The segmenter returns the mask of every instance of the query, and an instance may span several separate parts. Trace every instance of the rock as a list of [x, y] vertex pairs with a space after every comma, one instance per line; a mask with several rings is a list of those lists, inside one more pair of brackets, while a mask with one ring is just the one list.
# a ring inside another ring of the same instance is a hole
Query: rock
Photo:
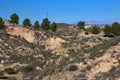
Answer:
[[1, 64], [2, 64], [6, 61], [3, 60], [1, 60]]
[[65, 41], [60, 38], [50, 38], [45, 41], [46, 50], [49, 49], [53, 50], [53, 49], [57, 48], [61, 48], [61, 43]]
[[[108, 49], [104, 54], [104, 55], [98, 58], [96, 58], [94, 62], [96, 65], [93, 67], [92, 68], [86, 75], [87, 78], [90, 79], [94, 78], [96, 74], [100, 73], [101, 72], [106, 73], [104, 72], [108, 72], [113, 68], [111, 67], [115, 67], [119, 66], [118, 59], [116, 58], [118, 54], [119, 56], [120, 54], [120, 52], [117, 50], [120, 50], [120, 44], [116, 45], [118, 46], [114, 46]], [[113, 53], [114, 50], [118, 51], [116, 53]], [[115, 56], [114, 54], [115, 54], [116, 54]], [[113, 54], [114, 56], [113, 58]]]
[[9, 27], [6, 29], [6, 32], [11, 35], [13, 35], [20, 36], [20, 37], [25, 39], [29, 42], [33, 42], [35, 38], [34, 34], [35, 36], [35, 32], [29, 29], [28, 29], [21, 27], [14, 27], [16, 26], [12, 27], [13, 26]]

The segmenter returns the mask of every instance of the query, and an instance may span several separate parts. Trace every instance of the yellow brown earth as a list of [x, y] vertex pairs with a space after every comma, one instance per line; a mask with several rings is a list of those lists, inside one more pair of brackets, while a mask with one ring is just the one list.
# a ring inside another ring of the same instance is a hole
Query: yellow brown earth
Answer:
[[1, 30], [0, 33], [0, 76], [1, 80], [2, 78], [14, 80], [13, 78], [15, 78], [18, 80], [25, 80], [23, 79], [32, 80], [119, 80], [120, 78], [120, 48], [120, 37], [118, 36], [113, 38], [109, 38], [103, 37], [103, 33], [101, 32], [102, 33], [98, 35], [88, 34], [90, 35], [85, 35], [85, 31], [76, 28], [71, 26], [68, 26], [65, 30], [61, 29], [56, 32], [46, 31], [36, 31], [31, 28], [26, 28], [19, 26], [10, 26], [5, 29], [6, 30]]

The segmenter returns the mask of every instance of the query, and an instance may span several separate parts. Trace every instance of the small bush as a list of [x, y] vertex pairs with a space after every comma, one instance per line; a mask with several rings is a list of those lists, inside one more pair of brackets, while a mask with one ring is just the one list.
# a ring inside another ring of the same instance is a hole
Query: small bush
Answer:
[[16, 74], [18, 72], [15, 72], [13, 68], [7, 68], [3, 71], [9, 74]]
[[0, 76], [0, 80], [7, 80], [9, 78], [6, 76]]
[[47, 59], [51, 58], [52, 55], [51, 50], [47, 50], [49, 51], [45, 51], [43, 54], [44, 58]]
[[8, 80], [18, 80], [14, 77], [9, 77]]
[[88, 35], [90, 33], [86, 31], [85, 34], [86, 35]]
[[4, 22], [2, 18], [0, 16], [0, 29], [6, 28], [5, 27]]
[[26, 73], [33, 71], [35, 69], [32, 65], [28, 65], [24, 67], [22, 67], [22, 71]]
[[92, 67], [89, 65], [85, 68], [89, 71], [89, 69], [90, 71]]
[[91, 31], [93, 34], [99, 34], [100, 32], [100, 28], [96, 26], [94, 26]]
[[3, 75], [4, 75], [2, 70], [1, 72], [0, 70], [0, 76]]
[[120, 59], [118, 61], [120, 64]]
[[117, 68], [116, 67], [112, 67], [110, 71], [108, 72], [113, 73]]
[[78, 67], [75, 65], [70, 65], [69, 67], [69, 71], [74, 71], [78, 70]]

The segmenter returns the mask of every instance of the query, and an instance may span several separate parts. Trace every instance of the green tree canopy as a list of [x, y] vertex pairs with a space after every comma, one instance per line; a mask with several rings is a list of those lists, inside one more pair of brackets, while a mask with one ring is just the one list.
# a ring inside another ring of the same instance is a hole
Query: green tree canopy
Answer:
[[15, 13], [11, 15], [10, 18], [11, 19], [10, 22], [14, 24], [18, 24], [19, 22], [19, 16]]
[[43, 19], [41, 26], [41, 29], [45, 30], [49, 30], [50, 28], [50, 20], [49, 22], [48, 18], [47, 18]]
[[99, 34], [100, 32], [100, 28], [96, 26], [94, 26], [91, 31], [93, 34]]
[[34, 24], [34, 30], [39, 30], [40, 28], [39, 21], [36, 21]]
[[57, 30], [57, 25], [54, 21], [54, 23], [52, 23], [50, 28], [53, 32]]
[[31, 26], [31, 22], [30, 19], [26, 18], [25, 20], [24, 18], [23, 25], [26, 27], [30, 27]]
[[111, 25], [114, 27], [119, 26], [119, 23], [117, 22], [115, 22]]
[[0, 29], [6, 28], [5, 27], [4, 22], [2, 18], [0, 16]]
[[116, 35], [120, 35], [120, 24], [117, 22], [115, 22], [113, 23], [111, 29], [112, 27], [112, 33]]
[[105, 25], [104, 30], [103, 30], [105, 35], [110, 35], [112, 33], [112, 29], [109, 25]]
[[85, 23], [84, 21], [79, 21], [77, 24], [78, 28], [83, 29], [84, 29]]

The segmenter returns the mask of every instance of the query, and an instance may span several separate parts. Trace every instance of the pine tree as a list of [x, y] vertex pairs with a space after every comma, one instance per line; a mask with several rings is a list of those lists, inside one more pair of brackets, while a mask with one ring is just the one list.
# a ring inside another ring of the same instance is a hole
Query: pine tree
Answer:
[[48, 18], [47, 18], [43, 19], [41, 26], [41, 29], [45, 30], [49, 30], [50, 28], [50, 20], [49, 22]]
[[95, 26], [94, 26], [91, 31], [93, 34], [99, 34], [100, 32], [99, 27]]
[[11, 19], [10, 22], [14, 24], [18, 24], [19, 22], [19, 16], [15, 13], [11, 15], [10, 18]]
[[24, 18], [23, 25], [26, 27], [30, 27], [31, 26], [31, 22], [30, 19], [26, 18], [25, 20]]
[[112, 33], [112, 29], [109, 25], [105, 25], [104, 30], [103, 30], [105, 35], [110, 35]]
[[54, 21], [54, 23], [52, 23], [50, 28], [53, 32], [57, 30], [57, 25]]
[[34, 24], [34, 30], [39, 30], [40, 28], [40, 26], [38, 21], [37, 20]]
[[5, 27], [4, 22], [2, 18], [0, 16], [0, 29], [6, 28]]
[[112, 27], [112, 33], [116, 35], [120, 35], [120, 24], [116, 22], [113, 23], [111, 29]]
[[79, 21], [77, 25], [79, 27], [77, 28], [84, 29], [85, 23], [86, 22], [80, 21]]

